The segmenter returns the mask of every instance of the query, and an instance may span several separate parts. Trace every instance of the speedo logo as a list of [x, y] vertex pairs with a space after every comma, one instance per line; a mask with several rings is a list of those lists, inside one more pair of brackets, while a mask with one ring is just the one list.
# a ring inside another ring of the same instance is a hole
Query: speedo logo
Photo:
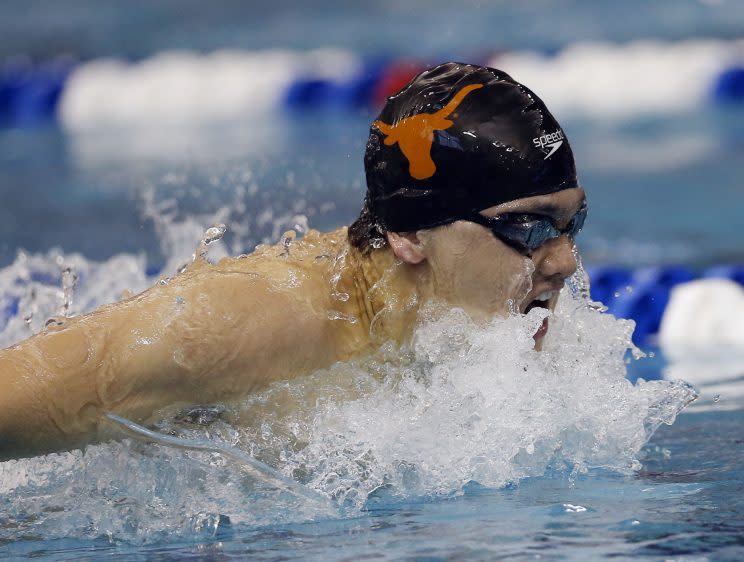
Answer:
[[538, 137], [531, 139], [536, 148], [542, 149], [547, 147], [551, 148], [545, 157], [545, 160], [552, 156], [561, 146], [565, 139], [562, 130], [557, 130], [557, 131]]

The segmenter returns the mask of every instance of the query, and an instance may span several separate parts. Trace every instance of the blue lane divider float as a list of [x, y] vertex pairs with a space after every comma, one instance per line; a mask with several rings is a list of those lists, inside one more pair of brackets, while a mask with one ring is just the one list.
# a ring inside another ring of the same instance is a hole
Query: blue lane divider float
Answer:
[[723, 71], [717, 79], [713, 88], [713, 96], [715, 101], [724, 103], [741, 102], [744, 98], [744, 66], [729, 68]]
[[704, 278], [720, 278], [732, 280], [743, 286], [744, 286], [744, 265], [717, 265], [719, 266], [714, 266], [706, 270], [703, 275]]
[[309, 77], [299, 78], [290, 84], [284, 96], [284, 105], [288, 108], [294, 110], [304, 110], [320, 108], [334, 108], [351, 109], [368, 107], [372, 104], [374, 92], [386, 69], [387, 63], [380, 60], [369, 60], [364, 63], [360, 71], [344, 80], [338, 81]]
[[686, 267], [680, 266], [650, 267], [630, 270], [613, 266], [599, 266], [587, 268], [591, 283], [591, 298], [606, 305], [609, 312], [617, 317], [635, 320], [636, 327], [633, 337], [635, 345], [647, 345], [657, 333], [672, 290], [674, 286], [700, 278], [725, 278], [744, 286], [744, 265], [717, 265], [709, 268], [699, 274]]
[[[74, 65], [66, 59], [36, 65], [19, 58], [0, 61], [0, 127], [24, 127], [55, 119], [72, 128], [94, 125], [107, 126], [109, 119], [120, 111], [131, 111], [133, 103], [151, 104], [155, 98], [166, 107], [183, 107], [183, 119], [196, 119], [215, 105], [243, 119], [245, 111], [265, 111], [265, 105], [251, 103], [253, 92], [260, 90], [272, 102], [275, 110], [292, 110], [376, 108], [419, 70], [442, 60], [391, 59], [380, 57], [361, 58], [346, 51], [344, 57], [356, 63], [332, 73], [336, 59], [319, 53], [291, 53], [283, 58], [259, 51], [238, 53], [233, 60], [195, 53], [180, 61], [161, 53], [143, 61], [121, 61], [117, 70], [96, 60]], [[537, 90], [542, 79], [552, 83], [550, 105], [563, 111], [605, 115], [604, 103], [618, 91], [609, 77], [579, 101], [575, 99], [575, 80], [587, 73], [580, 70], [588, 64], [604, 68], [608, 56], [618, 68], [617, 76], [633, 76], [643, 81], [650, 100], [617, 99], [618, 115], [627, 116], [664, 107], [670, 111], [689, 110], [706, 103], [721, 104], [744, 103], [744, 57], [740, 42], [708, 40], [693, 44], [689, 42], [648, 44], [568, 46], [551, 54], [526, 51], [497, 52], [486, 61], [528, 81]], [[237, 96], [234, 108], [225, 109], [220, 84], [212, 84], [215, 96], [203, 95], [203, 82], [211, 80], [210, 69], [215, 70], [226, 88], [234, 88]], [[675, 60], [675, 75], [694, 75], [700, 88], [670, 88], [662, 75], [669, 66], [668, 60]], [[266, 82], [262, 66], [286, 73], [286, 79]], [[194, 93], [195, 102], [183, 105], [185, 91], [168, 81], [193, 85], [185, 90]], [[79, 111], [64, 115], [61, 99], [68, 97], [77, 101], [71, 105]], [[141, 111], [150, 120], [158, 118], [159, 111]], [[447, 58], [483, 61], [483, 56], [469, 57], [451, 56]], [[657, 59], [661, 67], [649, 69], [649, 62]], [[167, 98], [174, 95], [179, 96], [174, 104]], [[253, 62], [249, 69], [245, 64], [247, 59]], [[661, 107], [657, 99], [665, 99]]]
[[56, 111], [66, 80], [73, 68], [72, 62], [68, 60], [56, 61], [36, 66], [24, 61], [12, 60], [0, 65], [0, 126], [9, 127], [27, 127], [54, 120]]

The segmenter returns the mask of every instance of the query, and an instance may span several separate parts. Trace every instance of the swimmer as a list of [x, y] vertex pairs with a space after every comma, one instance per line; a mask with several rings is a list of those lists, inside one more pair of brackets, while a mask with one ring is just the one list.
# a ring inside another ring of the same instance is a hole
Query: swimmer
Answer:
[[[133, 297], [69, 319], [0, 352], [0, 459], [77, 448], [102, 437], [106, 411], [147, 424], [160, 408], [227, 401], [263, 389], [273, 381], [285, 380], [372, 352], [387, 341], [402, 343], [411, 336], [422, 305], [433, 302], [463, 309], [475, 319], [525, 312], [537, 306], [553, 309], [565, 279], [575, 271], [574, 240], [587, 214], [584, 191], [578, 184], [572, 151], [561, 127], [534, 93], [498, 69], [448, 62], [421, 73], [388, 101], [371, 128], [364, 159], [368, 187], [360, 217], [349, 227], [325, 234], [310, 230], [301, 240], [257, 248], [253, 254], [212, 264], [198, 258], [182, 272]], [[534, 336], [538, 350], [549, 327], [546, 320]]]

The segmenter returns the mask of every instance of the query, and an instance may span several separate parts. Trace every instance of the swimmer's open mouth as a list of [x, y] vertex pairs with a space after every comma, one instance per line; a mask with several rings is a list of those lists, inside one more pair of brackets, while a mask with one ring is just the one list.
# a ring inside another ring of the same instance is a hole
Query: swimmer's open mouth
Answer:
[[550, 308], [550, 303], [557, 293], [557, 291], [546, 291], [537, 296], [535, 299], [530, 302], [524, 310], [524, 314], [528, 314], [531, 309], [538, 307], [545, 308]]
[[[557, 289], [552, 291], [546, 291], [540, 294], [528, 304], [524, 311], [526, 315], [529, 311], [537, 307], [548, 309], [550, 309], [552, 303], [555, 303], [555, 299], [558, 293]], [[545, 317], [533, 337], [534, 338], [537, 350], [541, 349], [542, 341], [548, 330], [549, 322], [548, 317]]]

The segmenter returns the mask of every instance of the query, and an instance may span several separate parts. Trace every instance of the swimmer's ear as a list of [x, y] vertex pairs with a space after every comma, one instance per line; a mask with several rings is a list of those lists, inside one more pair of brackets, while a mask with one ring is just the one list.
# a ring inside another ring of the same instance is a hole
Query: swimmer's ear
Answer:
[[416, 232], [406, 232], [402, 233], [388, 232], [386, 236], [389, 244], [396, 257], [406, 263], [413, 264], [418, 264], [425, 260], [425, 255], [422, 242], [418, 237]]

